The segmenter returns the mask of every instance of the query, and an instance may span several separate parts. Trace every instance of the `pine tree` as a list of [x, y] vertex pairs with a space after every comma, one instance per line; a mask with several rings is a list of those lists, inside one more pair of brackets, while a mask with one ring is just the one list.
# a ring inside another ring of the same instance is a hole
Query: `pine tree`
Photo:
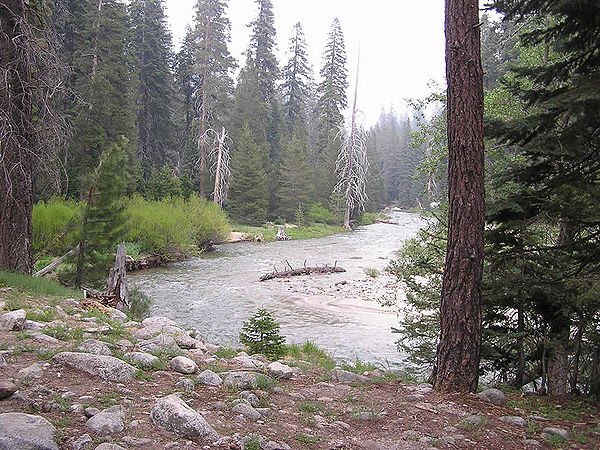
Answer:
[[286, 121], [286, 127], [289, 134], [293, 130], [297, 132], [306, 127], [307, 120], [309, 91], [312, 80], [311, 70], [308, 61], [305, 37], [299, 22], [294, 25], [293, 34], [290, 40], [289, 49], [290, 58], [282, 70], [283, 80], [281, 87], [283, 110], [283, 114]]
[[318, 124], [318, 137], [316, 153], [313, 157], [315, 169], [314, 177], [318, 200], [326, 203], [336, 183], [335, 176], [335, 163], [339, 149], [343, 141], [343, 136], [339, 136], [344, 124], [343, 111], [347, 104], [347, 98], [346, 93], [348, 85], [347, 78], [346, 57], [344, 39], [339, 21], [336, 17], [332, 24], [323, 57], [323, 66], [320, 72], [322, 80], [317, 87], [316, 119]]
[[277, 216], [290, 220], [295, 217], [293, 216], [299, 208], [306, 210], [312, 197], [310, 178], [310, 172], [307, 157], [306, 141], [301, 137], [294, 135], [287, 141], [282, 158], [279, 170], [279, 188], [277, 192], [278, 205]]
[[195, 153], [194, 157], [198, 162], [198, 170], [200, 194], [203, 196], [209, 192], [207, 154], [209, 142], [207, 131], [212, 130], [218, 132], [225, 123], [230, 106], [230, 101], [233, 88], [231, 73], [237, 64], [229, 53], [227, 46], [230, 40], [230, 22], [226, 15], [226, 2], [222, 0], [198, 0], [195, 6], [194, 28], [191, 34], [186, 40], [187, 49], [192, 64], [191, 69], [194, 75], [192, 79], [193, 122], [187, 132], [195, 137], [196, 145], [190, 149]]
[[247, 51], [247, 55], [248, 63], [253, 65], [256, 70], [261, 94], [265, 102], [269, 103], [274, 100], [276, 93], [276, 81], [279, 76], [279, 69], [277, 60], [274, 54], [276, 32], [274, 22], [273, 6], [271, 0], [254, 0], [259, 9], [257, 18], [249, 24], [252, 29], [249, 47]]
[[127, 136], [129, 143], [128, 152], [130, 156], [127, 163], [130, 171], [135, 172], [135, 148], [137, 144], [137, 136], [133, 98], [131, 59], [127, 51], [128, 27], [128, 17], [125, 5], [117, 0], [89, 0], [86, 6], [86, 11], [78, 23], [82, 28], [82, 38], [79, 47], [75, 49], [75, 70], [79, 75], [74, 84], [74, 88], [84, 102], [75, 109], [72, 123], [74, 130], [67, 156], [68, 192], [72, 197], [86, 196], [81, 191], [85, 177], [93, 173], [98, 164], [102, 151], [121, 136]]
[[171, 117], [173, 84], [170, 68], [172, 60], [171, 47], [171, 38], [167, 26], [162, 0], [133, 0], [129, 6], [131, 21], [131, 45], [137, 77], [138, 92], [137, 99], [137, 128], [139, 138], [137, 156], [144, 172], [144, 178], [148, 178], [151, 168], [159, 168], [173, 160], [173, 122]]
[[96, 283], [106, 278], [110, 266], [113, 260], [113, 250], [124, 236], [125, 222], [123, 197], [126, 193], [127, 183], [127, 174], [125, 170], [128, 156], [127, 152], [128, 142], [124, 137], [112, 144], [101, 154], [100, 161], [88, 190], [88, 195], [84, 212], [81, 233], [79, 241], [76, 266], [75, 283], [80, 288], [84, 282]]
[[259, 225], [265, 221], [268, 203], [267, 178], [264, 169], [264, 161], [266, 157], [266, 146], [257, 143], [250, 127], [246, 122], [243, 127], [235, 142], [232, 158], [232, 175], [226, 207], [231, 217], [244, 223]]

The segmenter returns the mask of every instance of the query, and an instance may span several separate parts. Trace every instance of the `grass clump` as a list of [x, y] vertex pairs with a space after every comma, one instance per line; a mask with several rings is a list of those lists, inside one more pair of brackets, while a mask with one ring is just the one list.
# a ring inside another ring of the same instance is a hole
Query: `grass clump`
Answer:
[[31, 310], [26, 312], [26, 319], [29, 320], [39, 322], [51, 322], [54, 318], [55, 315], [54, 310], [48, 308], [43, 310]]
[[372, 363], [368, 363], [364, 362], [358, 358], [353, 363], [343, 363], [341, 366], [342, 369], [351, 372], [358, 373], [371, 372], [377, 369]]
[[262, 374], [259, 374], [256, 379], [256, 381], [257, 389], [260, 390], [269, 392], [273, 390], [274, 388], [278, 386], [278, 384], [277, 380]]
[[39, 296], [60, 297], [70, 297], [81, 298], [82, 296], [81, 292], [69, 289], [52, 280], [42, 277], [35, 277], [27, 275], [4, 271], [0, 271], [0, 284], [6, 286], [12, 287], [24, 292]]
[[302, 412], [309, 413], [313, 413], [311, 414], [317, 413], [323, 410], [323, 405], [322, 405], [317, 401], [304, 401], [297, 405], [298, 410]]
[[315, 344], [309, 341], [307, 341], [301, 346], [293, 344], [286, 346], [286, 359], [306, 362], [310, 366], [315, 366], [327, 370], [332, 370], [336, 365], [335, 360], [324, 350], [320, 348]]
[[122, 395], [120, 393], [116, 392], [110, 392], [106, 393], [102, 393], [97, 395], [97, 399], [99, 403], [107, 407], [113, 406], [117, 404], [122, 399]]
[[297, 433], [293, 436], [297, 441], [302, 442], [308, 444], [314, 444], [318, 443], [321, 439], [320, 437], [316, 436], [309, 435], [302, 433]]
[[369, 267], [365, 268], [364, 269], [364, 273], [368, 276], [372, 278], [376, 278], [381, 275], [381, 273], [378, 269]]
[[220, 347], [215, 351], [214, 355], [219, 358], [226, 359], [231, 359], [238, 355], [238, 351], [232, 348], [228, 347]]

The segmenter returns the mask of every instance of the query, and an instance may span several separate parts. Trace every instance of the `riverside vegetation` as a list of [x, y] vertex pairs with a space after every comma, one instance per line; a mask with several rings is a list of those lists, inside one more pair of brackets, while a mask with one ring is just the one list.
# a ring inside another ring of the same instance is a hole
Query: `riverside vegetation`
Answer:
[[[477, 394], [441, 394], [401, 372], [385, 370], [362, 361], [340, 363], [314, 344], [284, 345], [278, 361], [205, 342], [196, 330], [184, 330], [168, 318], [154, 317], [135, 322], [120, 311], [107, 308], [91, 309], [73, 293], [52, 282], [2, 273], [0, 293], [0, 436], [16, 449], [32, 443], [32, 448], [115, 449], [123, 448], [322, 449], [459, 448], [599, 448], [600, 430], [596, 405], [574, 397], [554, 398], [488, 389]], [[249, 320], [245, 331], [268, 329], [269, 341], [280, 347], [276, 322]]]

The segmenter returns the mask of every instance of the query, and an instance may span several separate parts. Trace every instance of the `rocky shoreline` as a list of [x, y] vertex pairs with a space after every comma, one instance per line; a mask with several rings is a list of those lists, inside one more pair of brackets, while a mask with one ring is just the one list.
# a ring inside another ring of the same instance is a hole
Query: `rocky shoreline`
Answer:
[[[279, 361], [269, 361], [263, 356], [225, 350], [205, 342], [196, 330], [185, 330], [166, 317], [152, 317], [140, 322], [129, 321], [119, 310], [87, 310], [79, 300], [18, 298], [11, 292], [0, 295], [0, 310], [14, 309], [0, 315], [0, 449], [175, 449], [179, 448], [224, 449], [352, 449], [503, 448], [548, 447], [558, 439], [573, 448], [598, 448], [597, 415], [588, 430], [560, 419], [537, 416], [507, 405], [505, 395], [495, 389], [475, 396], [441, 395], [433, 391], [429, 385], [401, 381], [398, 374], [374, 370], [362, 373], [322, 364], [321, 360], [302, 353]], [[585, 435], [587, 442], [583, 445], [575, 437]]]

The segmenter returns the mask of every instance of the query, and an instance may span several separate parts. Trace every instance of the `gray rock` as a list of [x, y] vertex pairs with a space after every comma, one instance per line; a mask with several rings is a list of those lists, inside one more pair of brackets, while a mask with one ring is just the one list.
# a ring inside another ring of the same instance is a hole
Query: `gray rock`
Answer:
[[363, 375], [347, 371], [340, 369], [334, 369], [332, 376], [332, 380], [337, 382], [350, 384], [351, 383], [361, 383], [368, 382], [369, 378]]
[[180, 348], [187, 349], [194, 349], [199, 347], [202, 343], [198, 341], [190, 336], [186, 333], [181, 334], [181, 333], [174, 334], [173, 336], [177, 344]]
[[87, 407], [89, 408], [85, 408], [84, 413], [86, 417], [90, 418], [100, 413], [100, 411], [98, 408], [92, 407]]
[[142, 321], [142, 326], [144, 327], [155, 326], [160, 326], [162, 327], [167, 326], [171, 326], [178, 327], [177, 323], [170, 319], [165, 317], [159, 316], [154, 316], [156, 317], [151, 317], [147, 318]]
[[291, 450], [291, 447], [287, 444], [283, 442], [269, 441], [263, 446], [262, 445], [262, 450]]
[[181, 389], [186, 392], [190, 392], [194, 391], [195, 385], [193, 381], [187, 378], [183, 377], [181, 377], [176, 384], [176, 388]]
[[100, 355], [104, 355], [111, 356], [112, 354], [111, 350], [105, 343], [95, 339], [87, 339], [80, 344], [77, 348], [78, 351], [93, 354]]
[[9, 331], [22, 331], [26, 320], [26, 311], [22, 309], [8, 312], [0, 316], [0, 330]]
[[244, 399], [254, 407], [258, 407], [260, 403], [260, 399], [253, 393], [249, 391], [243, 391], [241, 392], [240, 393], [240, 398]]
[[240, 352], [237, 356], [231, 359], [231, 363], [232, 362], [243, 368], [252, 369], [262, 369], [266, 367], [265, 363], [259, 359], [255, 359], [250, 357], [244, 352]]
[[117, 321], [122, 322], [128, 321], [127, 320], [127, 315], [123, 312], [118, 309], [110, 307], [107, 308], [110, 313], [111, 318], [112, 318]]
[[193, 440], [198, 439], [211, 443], [219, 438], [218, 434], [206, 421], [203, 417], [178, 397], [172, 394], [157, 400], [151, 411], [151, 417], [154, 424], [163, 428], [176, 434]]
[[255, 421], [259, 420], [262, 417], [260, 413], [250, 405], [243, 403], [239, 403], [233, 407], [231, 411], [235, 414], [240, 414], [250, 420]]
[[55, 345], [59, 345], [61, 344], [60, 340], [51, 336], [41, 333], [35, 333], [33, 334], [32, 334], [31, 338], [36, 341], [45, 344]]
[[96, 435], [104, 436], [119, 433], [124, 430], [124, 423], [119, 415], [106, 412], [100, 412], [89, 419], [86, 424]]
[[112, 414], [116, 415], [122, 419], [124, 419], [127, 413], [127, 409], [124, 406], [120, 405], [116, 405], [102, 410], [101, 412], [103, 413]]
[[422, 394], [408, 394], [407, 396], [406, 394], [405, 400], [409, 402], [415, 402], [423, 400], [426, 397]]
[[122, 382], [132, 380], [137, 372], [135, 367], [119, 359], [110, 356], [89, 354], [85, 353], [64, 352], [56, 355], [51, 359], [55, 362], [85, 372], [89, 374], [99, 376], [105, 380]]
[[171, 353], [180, 354], [184, 352], [181, 349], [176, 343], [174, 339], [170, 335], [164, 334], [159, 334], [159, 335], [147, 340], [141, 341], [137, 344], [139, 350], [150, 353]]
[[18, 386], [14, 383], [9, 381], [0, 381], [0, 400], [10, 397], [12, 394], [18, 390]]
[[116, 344], [119, 349], [124, 352], [127, 351], [133, 347], [134, 345], [132, 342], [126, 339], [120, 339]]
[[11, 412], [9, 413], [0, 414], [0, 448], [11, 450], [58, 450], [59, 448], [54, 439], [56, 430], [52, 424], [42, 417], [38, 416], [20, 413]]
[[196, 378], [196, 382], [200, 384], [212, 386], [219, 386], [224, 382], [219, 375], [212, 371], [207, 369], [200, 373]]
[[128, 450], [123, 447], [119, 445], [112, 443], [102, 443], [95, 448], [95, 450]]
[[190, 374], [195, 373], [198, 369], [197, 364], [192, 360], [186, 357], [182, 356], [178, 356], [173, 358], [170, 363], [170, 367], [173, 371], [184, 374]]
[[75, 441], [73, 442], [71, 446], [72, 450], [87, 450], [91, 448], [92, 443], [92, 439], [89, 434], [84, 434]]
[[144, 352], [131, 352], [123, 354], [123, 358], [128, 361], [143, 369], [148, 369], [154, 367], [160, 363], [160, 359], [152, 354]]
[[542, 430], [542, 437], [546, 439], [547, 439], [555, 435], [557, 435], [566, 440], [569, 439], [569, 434], [567, 430], [561, 428], [547, 427]]
[[23, 330], [26, 331], [38, 331], [44, 328], [44, 324], [43, 324], [39, 322], [28, 320], [26, 320], [23, 326]]
[[228, 372], [223, 374], [223, 385], [230, 388], [233, 387], [237, 388], [241, 390], [249, 390], [256, 389], [257, 385], [257, 376], [255, 373], [247, 372]]
[[138, 447], [148, 447], [152, 445], [154, 441], [150, 439], [140, 438], [135, 437], [131, 436], [124, 436], [121, 440], [122, 442], [131, 446]]
[[499, 418], [499, 420], [515, 425], [523, 427], [527, 427], [527, 421], [521, 417], [517, 416], [503, 416]]
[[479, 415], [470, 415], [463, 420], [463, 424], [468, 425], [477, 426], [481, 426], [487, 423], [487, 418], [483, 416]]
[[271, 362], [267, 367], [268, 372], [272, 375], [278, 378], [286, 380], [291, 378], [293, 374], [293, 369], [287, 365], [279, 362]]
[[527, 439], [523, 441], [523, 444], [528, 447], [541, 447], [541, 443], [536, 440], [532, 439]]
[[40, 363], [36, 363], [22, 369], [17, 373], [16, 378], [20, 380], [33, 379], [41, 379], [43, 376], [43, 369]]
[[482, 400], [490, 402], [496, 405], [503, 406], [506, 402], [506, 398], [503, 392], [497, 389], [487, 389], [477, 394], [477, 396]]
[[54, 308], [54, 309], [56, 313], [59, 317], [66, 318], [67, 316], [67, 315], [64, 310], [63, 310], [61, 306], [57, 305]]
[[157, 325], [152, 325], [150, 326], [144, 326], [138, 330], [133, 334], [135, 338], [140, 339], [149, 339], [156, 336], [160, 334], [164, 334], [168, 335], [172, 337], [178, 336], [187, 335], [185, 331], [181, 328], [177, 326], [173, 326], [167, 325], [163, 326]]

